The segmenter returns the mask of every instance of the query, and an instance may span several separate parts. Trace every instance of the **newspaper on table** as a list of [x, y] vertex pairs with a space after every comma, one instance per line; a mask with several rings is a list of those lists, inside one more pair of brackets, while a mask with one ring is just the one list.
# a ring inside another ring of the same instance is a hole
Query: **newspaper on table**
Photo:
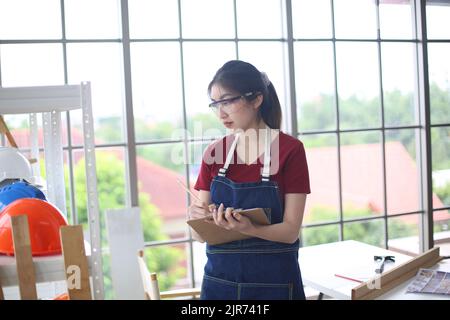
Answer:
[[425, 269], [421, 268], [418, 272], [414, 279], [408, 287], [407, 290], [408, 293], [429, 293], [450, 295], [450, 272], [447, 272], [429, 269]]

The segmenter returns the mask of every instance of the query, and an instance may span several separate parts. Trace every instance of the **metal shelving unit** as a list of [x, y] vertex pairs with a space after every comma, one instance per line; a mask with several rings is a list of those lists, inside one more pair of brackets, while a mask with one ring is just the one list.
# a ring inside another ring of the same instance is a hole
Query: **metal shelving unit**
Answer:
[[[44, 133], [44, 152], [46, 171], [46, 187], [48, 200], [55, 205], [67, 216], [66, 205], [61, 120], [61, 113], [66, 111], [82, 109], [82, 123], [84, 142], [84, 150], [86, 162], [87, 208], [91, 252], [90, 259], [94, 299], [104, 299], [104, 287], [102, 265], [102, 257], [100, 223], [97, 186], [94, 132], [94, 127], [91, 98], [91, 88], [89, 82], [83, 82], [79, 85], [44, 86], [0, 88], [0, 115], [23, 114], [29, 114], [31, 143], [31, 157], [39, 160], [38, 128], [37, 114], [42, 114], [42, 125]], [[43, 259], [49, 263], [42, 265], [45, 270], [45, 265], [54, 266], [54, 260], [60, 260], [62, 256], [56, 256]], [[34, 175], [40, 176], [39, 162], [32, 165]], [[47, 278], [43, 276], [40, 281], [55, 281], [55, 276]]]

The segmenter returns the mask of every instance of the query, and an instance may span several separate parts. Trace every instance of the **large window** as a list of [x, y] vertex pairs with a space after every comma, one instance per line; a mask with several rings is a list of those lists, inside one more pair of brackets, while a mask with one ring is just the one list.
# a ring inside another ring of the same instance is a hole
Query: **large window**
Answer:
[[[197, 177], [203, 152], [210, 142], [226, 132], [215, 115], [208, 110], [207, 86], [217, 69], [229, 59], [248, 60], [267, 74], [276, 87], [283, 109], [283, 130], [301, 140], [306, 147], [312, 192], [308, 198], [301, 238], [303, 246], [352, 239], [413, 254], [419, 252], [426, 215], [432, 215], [435, 243], [449, 251], [450, 203], [450, 63], [450, 4], [446, 1], [427, 1], [425, 19], [416, 21], [420, 1], [361, 0], [43, 0], [0, 0], [0, 86], [48, 85], [92, 81], [100, 205], [102, 211], [131, 204], [140, 206], [150, 268], [160, 274], [161, 290], [199, 285], [203, 272], [204, 246], [192, 240], [185, 222], [187, 206], [190, 200], [177, 183], [177, 178], [192, 187]], [[63, 118], [67, 190], [68, 218], [72, 223], [86, 223], [85, 184], [80, 112], [69, 112]], [[6, 120], [23, 148], [29, 147], [27, 116], [8, 116]], [[428, 40], [421, 42], [416, 25], [427, 19]], [[107, 298], [113, 298], [109, 276], [109, 263], [104, 263]], [[428, 57], [422, 70], [418, 51], [422, 44], [426, 46]], [[428, 191], [422, 187], [429, 174], [434, 184]], [[423, 153], [429, 147], [432, 163], [424, 163]], [[429, 89], [429, 100], [421, 100], [423, 89]], [[424, 131], [429, 130], [430, 146], [424, 138]], [[427, 72], [429, 83], [424, 82], [422, 71]], [[432, 200], [431, 210], [424, 199]]]
[[[420, 37], [414, 27], [415, 8], [413, 1], [334, 1], [293, 1], [293, 20], [296, 78], [297, 120], [300, 139], [306, 144], [313, 192], [308, 199], [302, 235], [304, 245], [318, 244], [342, 239], [354, 239], [411, 254], [419, 253], [421, 236], [419, 232], [424, 225], [424, 213], [431, 214], [423, 201], [425, 193], [422, 187], [426, 170], [421, 159], [421, 151], [424, 147], [420, 129], [431, 127], [433, 188], [431, 196], [434, 209], [441, 208], [434, 213], [435, 236], [445, 241], [450, 217], [448, 213], [448, 150], [449, 70], [445, 52], [448, 39], [443, 35], [446, 13], [449, 7], [432, 1], [427, 6], [428, 20], [434, 18], [428, 31], [429, 38], [440, 37], [436, 44], [432, 40], [428, 41], [430, 88], [430, 105], [419, 105], [420, 83], [417, 51]], [[431, 126], [421, 118], [421, 110], [431, 114]], [[309, 17], [319, 18], [309, 22], [316, 28], [305, 29]], [[359, 14], [350, 15], [352, 11]]]

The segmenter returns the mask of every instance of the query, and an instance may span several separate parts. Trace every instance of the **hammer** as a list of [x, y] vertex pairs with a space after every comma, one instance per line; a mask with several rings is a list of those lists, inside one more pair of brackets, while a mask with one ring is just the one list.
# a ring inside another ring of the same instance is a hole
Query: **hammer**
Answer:
[[378, 268], [374, 270], [376, 271], [375, 272], [380, 274], [382, 273], [384, 269], [384, 265], [386, 261], [396, 262], [395, 261], [395, 257], [393, 256], [374, 256], [374, 261], [380, 261], [380, 264]]

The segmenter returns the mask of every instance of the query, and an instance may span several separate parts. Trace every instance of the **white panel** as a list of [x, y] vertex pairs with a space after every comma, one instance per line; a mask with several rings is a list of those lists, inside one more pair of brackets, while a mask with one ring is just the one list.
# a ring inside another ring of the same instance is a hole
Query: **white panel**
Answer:
[[111, 261], [111, 276], [116, 299], [125, 300], [143, 300], [145, 296], [138, 260], [138, 251], [143, 249], [144, 245], [143, 231], [141, 224], [140, 209], [136, 207], [123, 209], [106, 211], [106, 221], [110, 251]]

